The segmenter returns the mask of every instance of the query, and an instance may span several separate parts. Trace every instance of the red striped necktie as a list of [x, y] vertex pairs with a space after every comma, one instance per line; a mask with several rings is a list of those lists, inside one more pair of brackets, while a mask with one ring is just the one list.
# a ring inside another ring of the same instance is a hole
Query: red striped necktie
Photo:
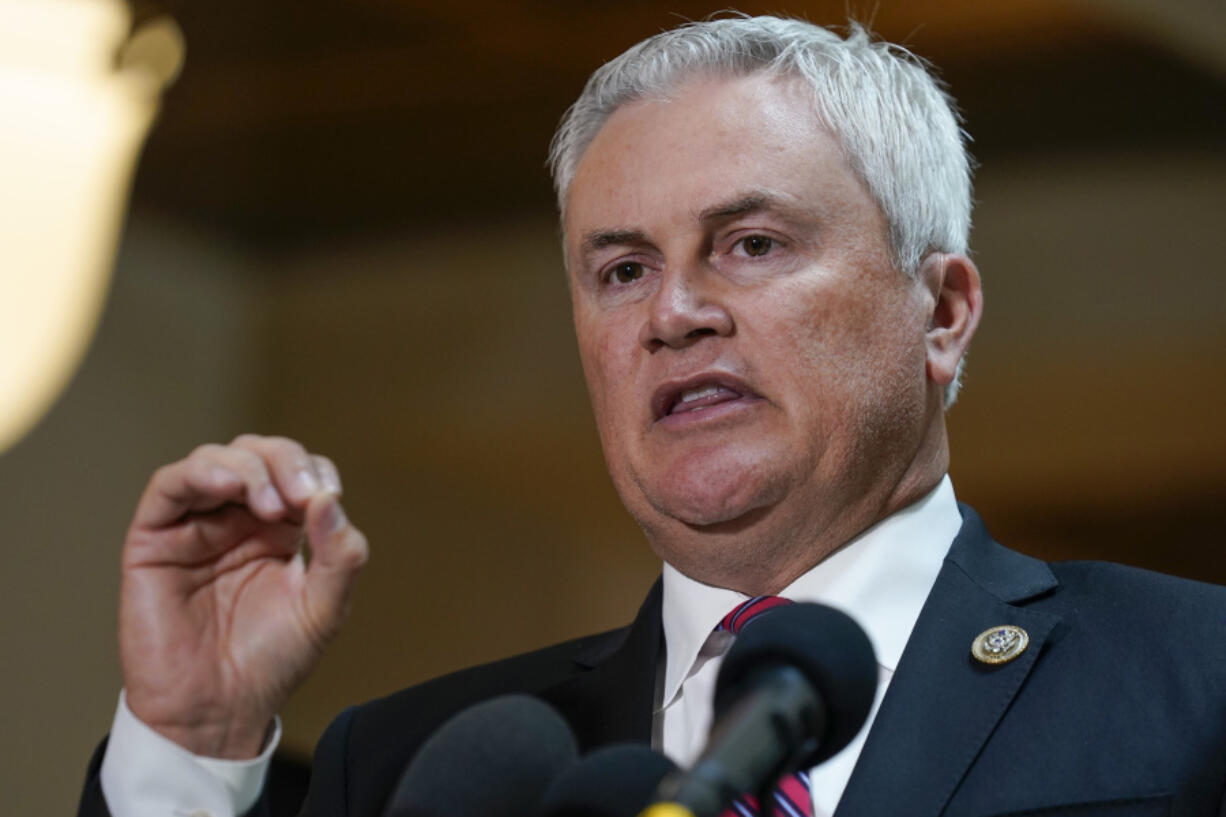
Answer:
[[[801, 770], [780, 779], [776, 788], [771, 792], [772, 806], [766, 817], [812, 817], [810, 786], [807, 770]], [[790, 600], [774, 596], [758, 596], [741, 603], [724, 617], [715, 629], [737, 634], [753, 620], [775, 607], [790, 604]], [[762, 815], [757, 797], [753, 794], [743, 794], [736, 799], [720, 817], [758, 817]]]

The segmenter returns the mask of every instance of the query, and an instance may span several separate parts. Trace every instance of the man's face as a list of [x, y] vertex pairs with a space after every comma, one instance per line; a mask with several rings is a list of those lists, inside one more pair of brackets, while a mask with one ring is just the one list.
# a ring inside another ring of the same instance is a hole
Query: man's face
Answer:
[[[571, 187], [565, 221], [575, 323], [581, 357], [608, 466], [623, 500], [662, 557], [696, 578], [719, 582], [719, 569], [734, 570], [787, 545], [783, 540], [818, 536], [845, 514], [902, 480], [939, 408], [926, 381], [924, 336], [932, 295], [892, 266], [882, 213], [846, 162], [837, 143], [815, 118], [805, 89], [795, 80], [758, 75], [733, 80], [693, 80], [663, 101], [638, 101], [615, 111], [582, 157]], [[770, 541], [754, 543], [751, 553], [732, 540], [756, 527], [770, 531]]]

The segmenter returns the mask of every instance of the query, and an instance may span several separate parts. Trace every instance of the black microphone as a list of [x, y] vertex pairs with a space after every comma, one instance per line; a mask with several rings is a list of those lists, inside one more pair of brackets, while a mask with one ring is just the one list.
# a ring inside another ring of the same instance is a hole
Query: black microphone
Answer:
[[717, 677], [714, 706], [715, 721], [706, 749], [691, 770], [665, 777], [657, 792], [659, 800], [680, 805], [697, 817], [717, 817], [736, 796], [765, 790], [786, 774], [817, 765], [838, 752], [855, 737], [869, 714], [875, 694], [878, 670], [873, 649], [864, 631], [847, 614], [818, 604], [793, 604], [772, 609], [745, 627], [729, 651]]
[[575, 737], [561, 716], [543, 701], [524, 695], [510, 695], [491, 699], [462, 711], [439, 728], [424, 744], [404, 772], [385, 811], [385, 817], [524, 817], [535, 812], [548, 785], [578, 759]]
[[655, 792], [660, 780], [678, 768], [670, 759], [642, 744], [615, 744], [596, 750], [574, 765], [554, 782], [544, 796], [539, 813], [540, 817], [634, 817], [655, 800]]

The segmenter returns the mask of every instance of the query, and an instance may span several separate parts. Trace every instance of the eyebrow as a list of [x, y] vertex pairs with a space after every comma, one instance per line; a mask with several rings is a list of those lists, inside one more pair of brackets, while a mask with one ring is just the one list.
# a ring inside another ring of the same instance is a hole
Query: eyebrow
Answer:
[[699, 221], [707, 221], [724, 219], [761, 211], [778, 206], [777, 200], [770, 196], [762, 193], [753, 193], [705, 208], [698, 213]]
[[610, 230], [608, 231], [594, 231], [586, 234], [582, 242], [583, 251], [588, 252], [612, 246], [621, 246], [642, 243], [646, 241], [646, 234], [640, 230]]

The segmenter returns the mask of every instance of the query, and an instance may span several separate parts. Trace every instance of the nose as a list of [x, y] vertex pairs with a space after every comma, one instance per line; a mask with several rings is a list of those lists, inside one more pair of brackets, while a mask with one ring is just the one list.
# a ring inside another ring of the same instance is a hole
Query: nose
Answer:
[[647, 313], [639, 338], [641, 346], [653, 352], [666, 347], [676, 349], [685, 348], [709, 336], [727, 336], [732, 333], [734, 324], [731, 314], [702, 270], [667, 270], [662, 274], [659, 287], [647, 302]]

